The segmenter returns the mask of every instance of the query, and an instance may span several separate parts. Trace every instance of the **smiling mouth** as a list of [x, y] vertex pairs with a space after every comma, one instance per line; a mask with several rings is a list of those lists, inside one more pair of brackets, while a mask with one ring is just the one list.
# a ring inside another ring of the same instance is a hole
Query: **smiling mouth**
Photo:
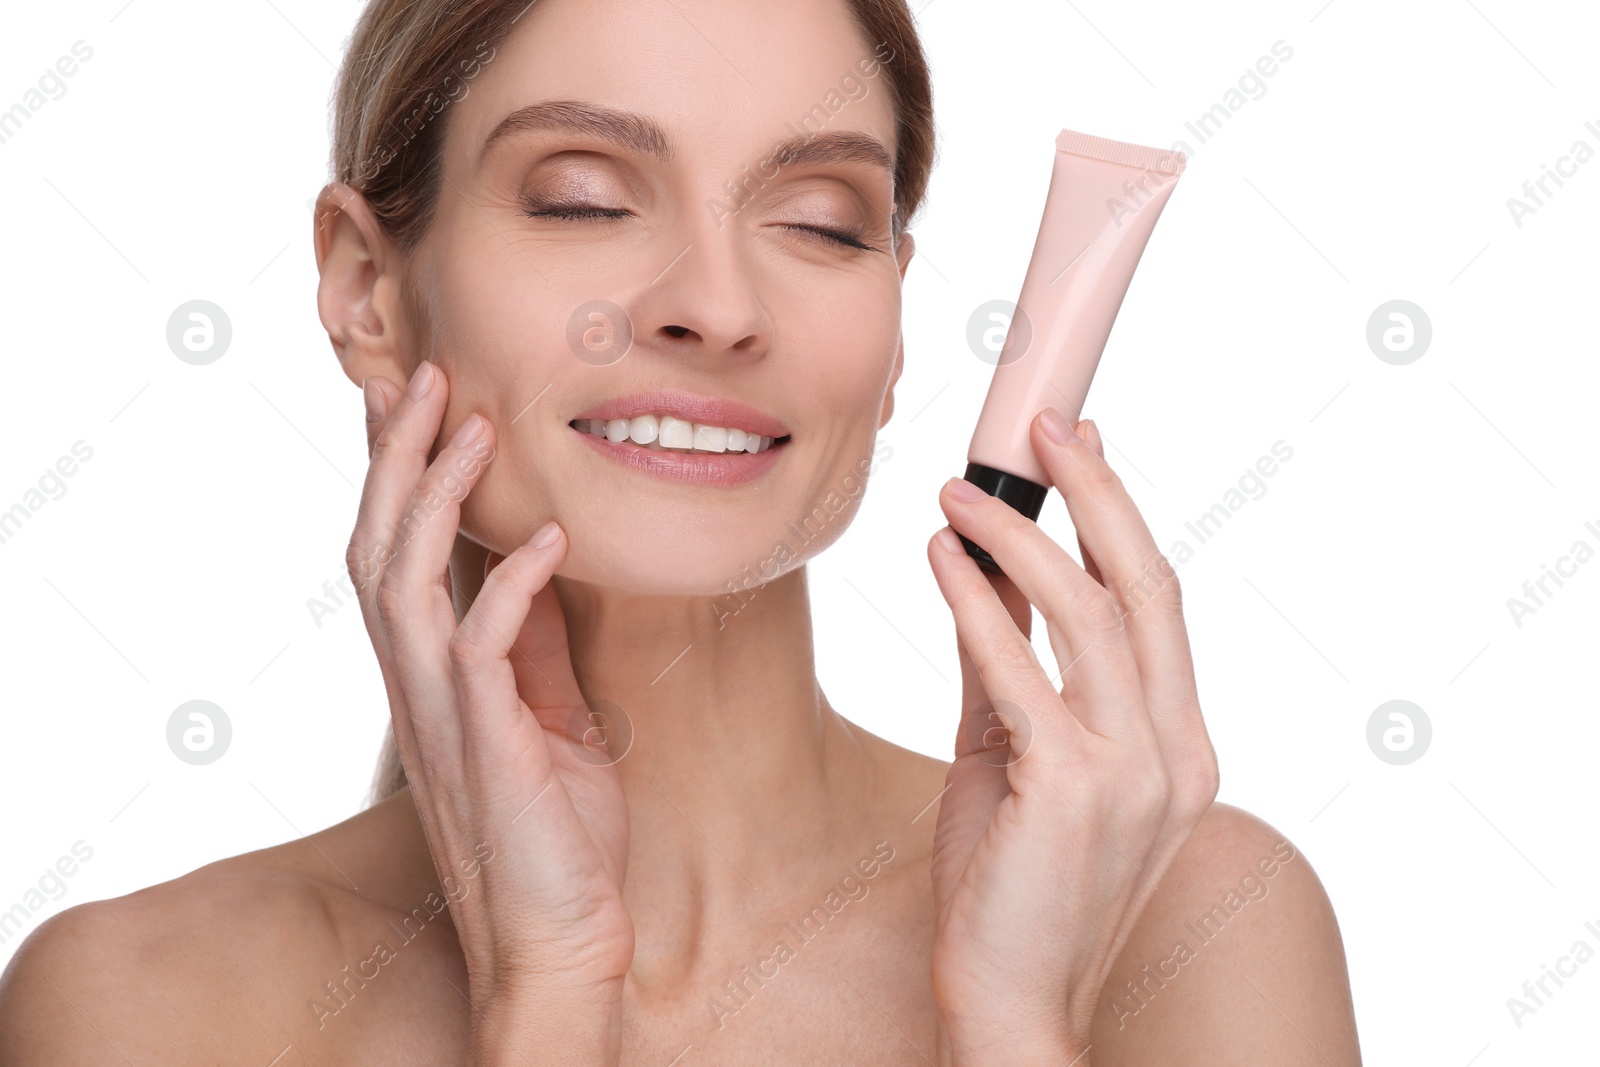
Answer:
[[791, 434], [775, 437], [756, 434], [742, 429], [695, 423], [670, 416], [641, 415], [626, 419], [575, 419], [568, 422], [572, 429], [606, 439], [615, 444], [627, 444], [654, 451], [692, 455], [709, 455], [743, 453], [758, 454], [790, 442]]

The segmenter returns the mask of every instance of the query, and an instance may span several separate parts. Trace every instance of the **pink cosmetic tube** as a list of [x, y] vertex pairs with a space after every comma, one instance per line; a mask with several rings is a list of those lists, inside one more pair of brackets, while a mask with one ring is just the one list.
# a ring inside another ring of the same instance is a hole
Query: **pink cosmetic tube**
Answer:
[[[969, 449], [964, 478], [1036, 522], [1051, 483], [1033, 451], [1028, 431], [1035, 414], [1052, 406], [1076, 423], [1111, 329], [1143, 250], [1187, 160], [1184, 154], [1063, 130], [1057, 137], [1055, 163], [1036, 242], [1022, 288]], [[988, 552], [963, 536], [964, 548], [986, 572], [1004, 574]]]

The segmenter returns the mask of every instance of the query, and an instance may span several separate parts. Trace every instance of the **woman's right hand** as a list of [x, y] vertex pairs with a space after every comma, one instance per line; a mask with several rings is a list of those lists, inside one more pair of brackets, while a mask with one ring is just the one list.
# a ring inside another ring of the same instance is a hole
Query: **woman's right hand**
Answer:
[[458, 626], [446, 570], [458, 532], [460, 503], [494, 455], [494, 426], [472, 414], [430, 465], [427, 458], [440, 433], [449, 388], [440, 369], [424, 361], [404, 394], [387, 378], [366, 379], [370, 465], [346, 559], [385, 681], [398, 749], [467, 964], [475, 1064], [522, 1061], [532, 1051], [535, 1062], [616, 1063], [620, 1051], [622, 986], [634, 952], [634, 930], [621, 898], [628, 843], [627, 810], [614, 763], [606, 754], [570, 662], [564, 613], [548, 580], [566, 552], [565, 532], [552, 522], [541, 532], [555, 540], [540, 547], [538, 535], [503, 558], [491, 552], [484, 585]]

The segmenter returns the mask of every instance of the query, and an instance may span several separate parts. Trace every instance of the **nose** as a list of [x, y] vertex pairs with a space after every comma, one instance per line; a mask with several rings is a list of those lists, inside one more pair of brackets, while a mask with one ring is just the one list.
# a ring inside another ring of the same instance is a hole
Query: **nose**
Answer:
[[634, 345], [673, 355], [740, 361], [759, 359], [770, 348], [774, 331], [769, 312], [762, 300], [753, 266], [736, 225], [730, 221], [721, 227], [709, 219], [694, 227], [675, 228], [673, 236], [663, 243], [663, 264], [633, 301]]

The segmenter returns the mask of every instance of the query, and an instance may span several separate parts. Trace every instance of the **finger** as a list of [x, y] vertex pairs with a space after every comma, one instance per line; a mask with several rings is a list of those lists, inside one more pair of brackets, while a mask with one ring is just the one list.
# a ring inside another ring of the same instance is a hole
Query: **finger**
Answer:
[[[1031, 725], [1019, 709], [1009, 707], [1004, 701], [997, 706], [984, 691], [981, 677], [963, 643], [958, 640], [957, 647], [963, 685], [962, 718], [959, 724], [955, 754], [957, 759], [971, 753], [982, 753], [983, 762], [999, 767], [1023, 757], [1031, 741]], [[1023, 638], [1030, 639], [1033, 609], [1027, 599], [1009, 577], [985, 571], [984, 575]], [[1013, 726], [1016, 730], [1015, 737], [1010, 733]]]
[[[387, 378], [374, 375], [363, 380], [362, 387], [366, 417], [367, 446], [370, 457], [380, 433], [387, 421], [388, 416], [403, 395], [403, 390]], [[450, 577], [447, 569], [443, 579], [447, 593], [453, 598]]]
[[423, 760], [461, 758], [465, 744], [465, 729], [454, 709], [451, 654], [449, 650], [459, 630], [447, 580], [449, 561], [459, 530], [461, 503], [493, 458], [493, 426], [476, 413], [467, 418], [417, 484], [401, 525], [401, 537], [380, 580], [377, 595], [393, 657], [412, 668], [404, 672], [422, 696], [408, 692], [405, 707]]
[[[1083, 726], [1067, 711], [1038, 660], [1028, 639], [1019, 631], [1009, 611], [985, 575], [953, 536], [941, 531], [930, 541], [928, 556], [936, 581], [954, 617], [959, 645], [967, 658], [963, 663], [964, 692], [963, 727], [958, 736], [958, 757], [977, 751], [984, 732], [993, 726], [988, 711], [1008, 715], [1013, 708], [1028, 721], [1016, 732], [1028, 731], [1029, 751], [1061, 751], [1081, 743]], [[1031, 762], [1018, 758], [1004, 765], [1014, 787], [1026, 780], [1016, 770]]]
[[347, 552], [347, 565], [357, 590], [370, 607], [379, 580], [393, 557], [394, 547], [403, 513], [424, 470], [444, 408], [445, 396], [441, 374], [425, 360], [417, 369], [400, 400], [391, 406], [374, 441], [367, 478], [364, 484], [356, 523]]
[[[450, 656], [459, 697], [464, 735], [464, 757], [470, 772], [481, 775], [504, 763], [505, 746], [521, 730], [536, 729], [540, 724], [529, 716], [515, 667], [521, 637], [532, 614], [536, 595], [549, 588], [549, 578], [565, 555], [567, 541], [559, 535], [542, 546], [535, 537], [491, 568], [480, 591], [450, 641]], [[550, 758], [547, 746], [535, 743], [525, 755], [536, 762], [531, 771], [541, 780], [549, 772]], [[529, 645], [519, 651], [543, 658], [567, 655], [564, 630], [556, 650]], [[583, 702], [569, 664], [564, 676], [570, 684], [565, 693], [570, 707]]]
[[362, 385], [364, 405], [366, 412], [366, 429], [368, 453], [370, 457], [379, 434], [403, 392], [399, 387], [385, 377], [374, 375], [363, 380]]
[[1052, 648], [1064, 676], [1073, 671], [1082, 700], [1069, 707], [1087, 729], [1104, 736], [1130, 741], [1151, 736], [1151, 726], [1144, 708], [1138, 668], [1122, 625], [1121, 612], [1113, 597], [1036, 524], [999, 499], [980, 492], [975, 500], [963, 501], [951, 492], [952, 479], [940, 493], [940, 504], [953, 527], [969, 539], [983, 546], [1044, 617]]
[[[1103, 443], [1092, 420], [1080, 420], [1075, 429], [1103, 460], [1104, 457]], [[1087, 573], [1104, 587], [1105, 582], [1101, 572], [1084, 542], [1081, 534], [1076, 534], [1080, 552], [1080, 558]]]
[[[482, 416], [472, 412], [465, 418], [415, 484], [399, 522], [399, 532], [381, 582], [397, 584], [407, 595], [420, 597], [427, 589], [445, 589], [445, 575], [459, 528], [461, 504], [495, 457], [493, 426]], [[447, 634], [455, 630], [455, 611], [446, 598], [442, 603], [449, 608]]]
[[[1061, 679], [1063, 698], [1071, 708], [1078, 706], [1082, 699], [1082, 693], [1077, 680], [1078, 676], [1071, 670], [1063, 671]], [[1074, 532], [1079, 548], [1079, 558], [1086, 573], [1104, 588], [1104, 580], [1099, 568], [1080, 535]], [[1078, 427], [1080, 431], [1090, 423], [1086, 420], [1080, 420]]]
[[1126, 614], [1127, 637], [1144, 683], [1150, 710], [1160, 728], [1193, 715], [1198, 707], [1191, 652], [1181, 610], [1181, 599], [1176, 572], [1156, 544], [1146, 524], [1116, 473], [1077, 432], [1066, 432], [1065, 443], [1057, 443], [1046, 431], [1043, 411], [1031, 429], [1033, 448], [1062, 495], [1086, 552], [1096, 561], [1106, 586]]
[[[406, 688], [415, 688], [414, 679], [421, 664], [411, 660], [399, 666], [393, 651], [393, 638], [384, 624], [377, 596], [378, 584], [392, 555], [397, 518], [416, 483], [433, 432], [428, 426], [427, 404], [438, 404], [438, 389], [423, 390], [420, 398], [408, 398], [398, 387], [380, 376], [369, 376], [362, 384], [368, 413], [367, 432], [371, 459], [354, 528], [346, 552], [347, 569], [354, 584], [385, 681], [397, 746], [414, 792], [422, 802], [428, 794], [428, 777], [408, 711]], [[432, 672], [437, 678], [448, 679], [448, 666], [441, 641]], [[424, 383], [425, 368], [419, 366], [411, 382]]]
[[[565, 616], [552, 582], [548, 580], [533, 595], [531, 604], [513, 641], [509, 657], [520, 696], [545, 728], [570, 735], [571, 711], [587, 704], [572, 667]], [[557, 524], [555, 531], [557, 540], [547, 550], [560, 554], [555, 567], [565, 558], [568, 542], [564, 531]], [[507, 558], [490, 551], [486, 565], [491, 571]]]

